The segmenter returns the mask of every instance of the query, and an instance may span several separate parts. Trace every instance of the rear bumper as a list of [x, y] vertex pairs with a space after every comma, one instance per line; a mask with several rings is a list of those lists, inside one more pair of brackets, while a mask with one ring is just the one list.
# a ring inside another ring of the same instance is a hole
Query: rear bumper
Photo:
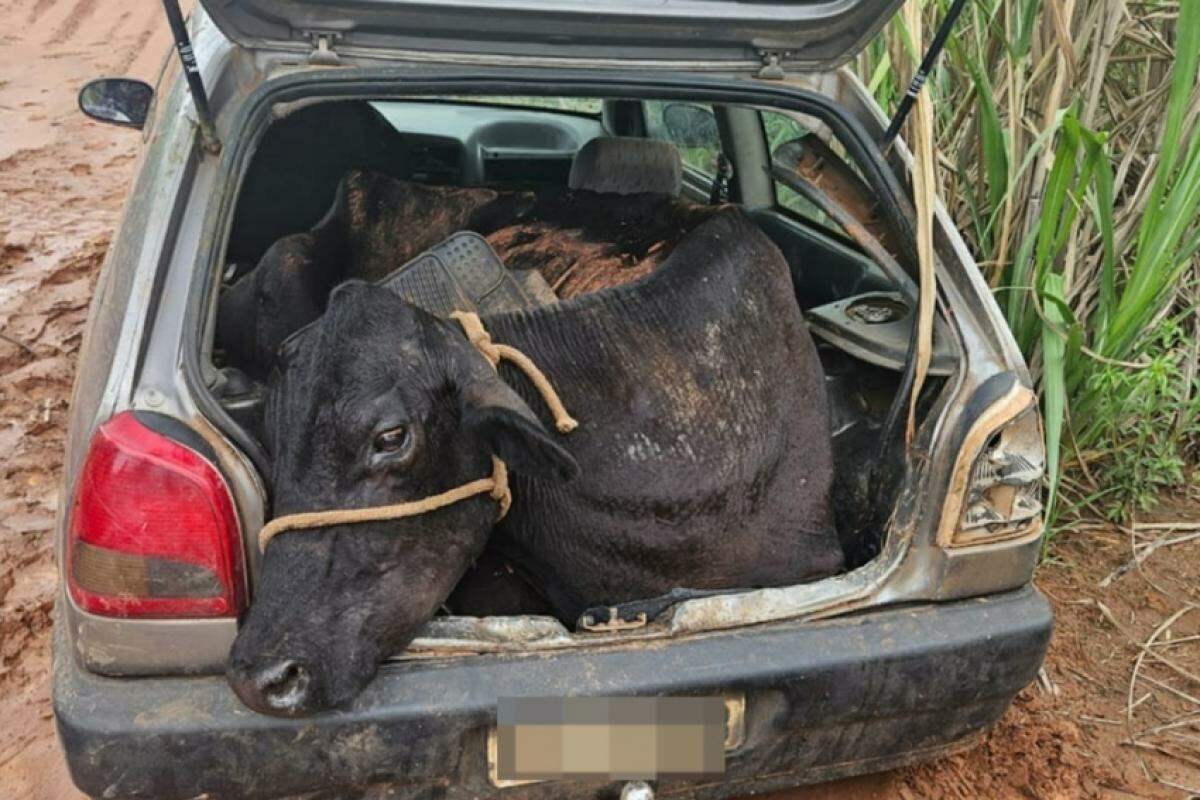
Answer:
[[522, 657], [484, 657], [387, 665], [350, 710], [307, 719], [287, 720], [261, 716], [243, 707], [221, 677], [105, 678], [79, 668], [60, 628], [55, 634], [54, 708], [73, 780], [86, 793], [107, 798], [272, 797], [336, 788], [388, 786], [387, 797], [567, 797], [616, 796], [612, 786], [550, 783], [497, 790], [488, 780], [486, 741], [499, 696], [745, 693], [745, 741], [728, 755], [725, 781], [703, 784], [663, 784], [658, 793], [721, 797], [889, 768], [953, 749], [996, 720], [1040, 668], [1053, 622], [1048, 604], [1035, 589], [972, 600], [883, 611], [816, 623], [768, 625], [657, 645]]

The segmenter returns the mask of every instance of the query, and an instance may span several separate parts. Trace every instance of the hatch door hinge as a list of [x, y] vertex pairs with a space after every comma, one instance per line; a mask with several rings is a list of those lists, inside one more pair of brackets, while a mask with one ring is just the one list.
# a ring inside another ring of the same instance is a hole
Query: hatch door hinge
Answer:
[[765, 80], [784, 80], [786, 76], [782, 65], [784, 60], [792, 56], [790, 51], [774, 49], [759, 49], [759, 54], [762, 65], [756, 74], [757, 78]]
[[340, 56], [333, 50], [333, 43], [339, 38], [340, 34], [336, 32], [324, 31], [305, 31], [306, 35], [312, 45], [312, 49], [309, 54], [308, 60], [310, 64], [320, 66], [341, 66]]

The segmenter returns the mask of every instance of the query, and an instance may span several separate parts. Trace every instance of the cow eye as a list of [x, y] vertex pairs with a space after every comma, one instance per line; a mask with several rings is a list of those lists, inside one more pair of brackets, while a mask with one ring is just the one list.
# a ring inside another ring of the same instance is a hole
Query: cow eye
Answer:
[[374, 444], [375, 452], [386, 453], [393, 453], [402, 450], [408, 441], [409, 431], [406, 426], [399, 426], [379, 432], [375, 437]]

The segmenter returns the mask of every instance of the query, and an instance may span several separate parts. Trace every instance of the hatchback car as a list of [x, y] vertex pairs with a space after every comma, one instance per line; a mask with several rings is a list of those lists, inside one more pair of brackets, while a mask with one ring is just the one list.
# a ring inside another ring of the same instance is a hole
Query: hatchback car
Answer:
[[[965, 747], [1000, 716], [1040, 667], [1052, 628], [1049, 606], [1031, 584], [1042, 532], [1041, 485], [1045, 460], [1036, 401], [1025, 365], [959, 233], [940, 205], [935, 220], [937, 299], [934, 351], [910, 443], [897, 422], [911, 386], [910, 342], [918, 295], [908, 152], [902, 141], [880, 147], [887, 119], [845, 63], [878, 31], [900, 0], [762, 2], [597, 0], [593, 3], [406, 0], [337, 4], [308, 0], [200, 1], [180, 50], [196, 74], [169, 61], [146, 109], [149, 89], [100, 82], [83, 91], [85, 111], [144, 129], [144, 157], [93, 301], [73, 401], [57, 547], [62, 582], [54, 641], [54, 711], [73, 779], [90, 796], [109, 798], [332, 796], [447, 797], [616, 797], [621, 782], [508, 781], [497, 772], [497, 707], [506, 697], [716, 696], [727, 708], [723, 774], [658, 781], [661, 795], [729, 797], [896, 767]], [[819, 345], [829, 397], [836, 467], [834, 507], [847, 570], [803, 585], [710, 594], [572, 626], [536, 614], [489, 618], [438, 616], [347, 708], [306, 718], [265, 717], [241, 705], [222, 674], [242, 614], [255, 600], [258, 531], [271, 515], [270, 468], [255, 431], [263, 386], [221, 347], [220, 300], [279, 237], [306, 230], [321, 218], [346, 172], [362, 168], [422, 185], [505, 188], [566, 184], [589, 141], [670, 141], [681, 158], [677, 194], [694, 202], [736, 204], [778, 246], [791, 267], [795, 296]]]

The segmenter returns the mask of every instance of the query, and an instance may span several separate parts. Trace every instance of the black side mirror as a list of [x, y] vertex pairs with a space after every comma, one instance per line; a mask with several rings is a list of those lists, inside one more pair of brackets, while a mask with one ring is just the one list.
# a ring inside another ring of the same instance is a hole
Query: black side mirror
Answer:
[[687, 103], [670, 103], [663, 108], [663, 122], [672, 141], [681, 146], [689, 148], [707, 148], [720, 149], [720, 137], [715, 115], [709, 110], [700, 106]]
[[90, 118], [113, 124], [141, 129], [147, 119], [154, 89], [143, 81], [125, 78], [101, 78], [90, 81], [82, 87], [78, 95], [79, 109]]

